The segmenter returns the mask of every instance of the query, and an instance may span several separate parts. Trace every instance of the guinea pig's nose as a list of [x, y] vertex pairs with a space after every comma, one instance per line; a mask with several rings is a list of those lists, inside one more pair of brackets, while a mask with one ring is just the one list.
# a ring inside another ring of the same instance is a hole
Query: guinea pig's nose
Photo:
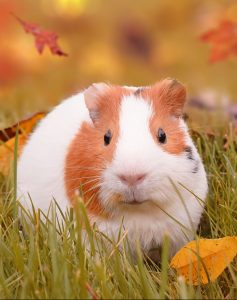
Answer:
[[131, 186], [136, 185], [140, 183], [145, 179], [146, 175], [147, 174], [135, 174], [131, 175], [118, 175], [118, 176], [121, 181], [122, 182], [127, 185]]

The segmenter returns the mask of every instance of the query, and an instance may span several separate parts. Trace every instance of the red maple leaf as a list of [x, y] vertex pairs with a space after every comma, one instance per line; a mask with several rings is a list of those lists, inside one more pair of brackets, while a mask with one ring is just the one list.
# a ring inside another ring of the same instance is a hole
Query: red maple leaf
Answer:
[[40, 54], [42, 54], [44, 50], [45, 46], [48, 46], [52, 54], [58, 55], [61, 56], [68, 56], [68, 54], [62, 51], [57, 42], [58, 38], [58, 36], [56, 33], [45, 30], [43, 30], [36, 24], [26, 22], [17, 16], [13, 14], [13, 15], [22, 26], [26, 33], [28, 33], [32, 34], [35, 38], [35, 44], [36, 48]]
[[233, 55], [237, 57], [237, 23], [227, 20], [222, 20], [217, 28], [215, 29], [210, 30], [200, 36], [200, 38], [202, 42], [206, 42], [211, 44], [211, 50], [209, 58], [210, 63], [214, 63], [218, 61], [223, 60]]

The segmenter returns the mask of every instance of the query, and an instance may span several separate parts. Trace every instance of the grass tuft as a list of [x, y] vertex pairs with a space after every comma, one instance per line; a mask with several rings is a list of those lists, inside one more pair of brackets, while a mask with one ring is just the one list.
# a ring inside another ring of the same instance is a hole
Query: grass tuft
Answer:
[[[163, 245], [160, 265], [155, 264], [142, 256], [139, 246], [137, 244], [137, 258], [135, 261], [130, 253], [126, 235], [121, 226], [121, 231], [118, 241], [113, 241], [98, 231], [96, 227], [90, 226], [83, 202], [79, 200], [74, 219], [71, 211], [61, 217], [62, 221], [57, 220], [56, 211], [62, 214], [56, 204], [51, 206], [52, 222], [40, 212], [36, 211], [30, 217], [16, 201], [16, 163], [14, 163], [13, 172], [7, 178], [0, 174], [0, 298], [47, 298], [62, 299], [66, 298], [115, 299], [179, 299], [217, 299], [224, 298], [233, 299], [237, 297], [237, 268], [235, 260], [214, 283], [195, 287], [188, 285], [170, 269], [168, 257], [169, 240], [165, 239]], [[202, 237], [214, 238], [237, 235], [237, 173], [236, 136], [230, 131], [227, 137], [228, 141], [228, 147], [223, 147], [223, 139], [220, 135], [212, 138], [206, 134], [193, 135], [208, 173], [209, 191], [206, 207], [197, 233]], [[21, 212], [17, 217], [17, 210]]]

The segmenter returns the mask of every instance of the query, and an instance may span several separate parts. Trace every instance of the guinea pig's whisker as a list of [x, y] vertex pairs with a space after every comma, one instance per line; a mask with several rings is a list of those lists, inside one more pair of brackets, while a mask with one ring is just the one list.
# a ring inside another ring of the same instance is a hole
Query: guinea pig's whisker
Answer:
[[[102, 184], [98, 183], [94, 185], [88, 190], [83, 191], [82, 192], [83, 196], [84, 195], [89, 192], [93, 190], [95, 190], [101, 186], [101, 185]], [[69, 192], [73, 193], [78, 190], [81, 189], [81, 187], [77, 187], [69, 190], [71, 191]], [[83, 186], [82, 185], [82, 190], [83, 190]]]
[[92, 187], [84, 192], [84, 196], [85, 195], [90, 192], [97, 189], [98, 188], [102, 186], [99, 184], [93, 186]]
[[[99, 183], [100, 178], [94, 178], [96, 179], [89, 180], [85, 182], [81, 183], [80, 189], [81, 187], [83, 190], [83, 186], [84, 188], [87, 184], [94, 183], [96, 184]], [[75, 190], [79, 189], [80, 188], [76, 187]]]
[[80, 176], [76, 178], [79, 179], [87, 179], [96, 178], [100, 178], [100, 176], [98, 175], [94, 175], [92, 176]]
[[89, 179], [89, 178], [81, 183], [82, 185], [87, 184], [91, 182], [98, 181], [102, 180], [101, 179], [100, 177], [96, 177]]
[[92, 167], [94, 166], [90, 167], [86, 167], [72, 166], [66, 166], [65, 169], [80, 170], [97, 170], [102, 171], [103, 169], [102, 168]]
[[85, 176], [79, 178], [84, 179], [97, 178], [102, 178], [98, 175], [93, 175], [95, 176]]
[[[83, 191], [83, 186], [79, 186], [74, 188], [69, 190], [71, 191], [69, 192], [73, 193], [78, 190], [81, 190], [82, 188], [82, 196], [86, 194], [89, 190], [87, 190]], [[90, 189], [91, 190], [95, 189], [101, 186], [100, 185], [98, 182], [97, 184], [92, 186]]]
[[100, 179], [98, 178], [94, 178], [96, 179], [89, 180], [83, 183], [82, 182], [82, 186], [89, 184], [93, 182], [99, 182]]
[[102, 179], [98, 176], [93, 176], [89, 177], [78, 177], [70, 179], [69, 182], [80, 180], [85, 179], [99, 179], [97, 180]]

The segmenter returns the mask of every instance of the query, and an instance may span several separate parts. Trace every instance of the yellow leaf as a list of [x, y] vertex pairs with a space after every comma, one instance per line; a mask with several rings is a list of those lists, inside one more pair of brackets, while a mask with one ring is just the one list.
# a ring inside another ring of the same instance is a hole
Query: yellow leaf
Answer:
[[30, 134], [35, 126], [39, 120], [43, 118], [46, 115], [43, 113], [37, 113], [29, 118], [22, 120], [19, 124], [14, 124], [13, 126], [0, 131], [0, 173], [1, 173], [6, 176], [9, 174], [10, 166], [14, 159], [14, 155], [15, 135], [18, 127], [19, 128], [18, 145], [18, 155], [20, 154], [27, 140], [28, 135]]
[[215, 281], [217, 277], [221, 274], [237, 254], [237, 237], [225, 237], [218, 239], [202, 239], [188, 243], [188, 244], [178, 251], [171, 261], [170, 266], [176, 270], [178, 274], [184, 277], [185, 281], [194, 285], [198, 285], [199, 283], [206, 284], [210, 281]]
[[[9, 174], [10, 166], [11, 164], [14, 160], [14, 151], [15, 141], [15, 137], [12, 138], [7, 141], [7, 142], [0, 145], [0, 173], [1, 173], [6, 176]], [[26, 141], [26, 137], [24, 135], [20, 134], [18, 137], [18, 155], [20, 154], [23, 147]]]
[[15, 136], [18, 127], [19, 129], [19, 133], [27, 134], [31, 132], [39, 120], [43, 118], [45, 115], [45, 113], [41, 112], [29, 116], [29, 117], [22, 120], [18, 123], [15, 124], [10, 127], [0, 130], [0, 141], [6, 142], [7, 141]]

